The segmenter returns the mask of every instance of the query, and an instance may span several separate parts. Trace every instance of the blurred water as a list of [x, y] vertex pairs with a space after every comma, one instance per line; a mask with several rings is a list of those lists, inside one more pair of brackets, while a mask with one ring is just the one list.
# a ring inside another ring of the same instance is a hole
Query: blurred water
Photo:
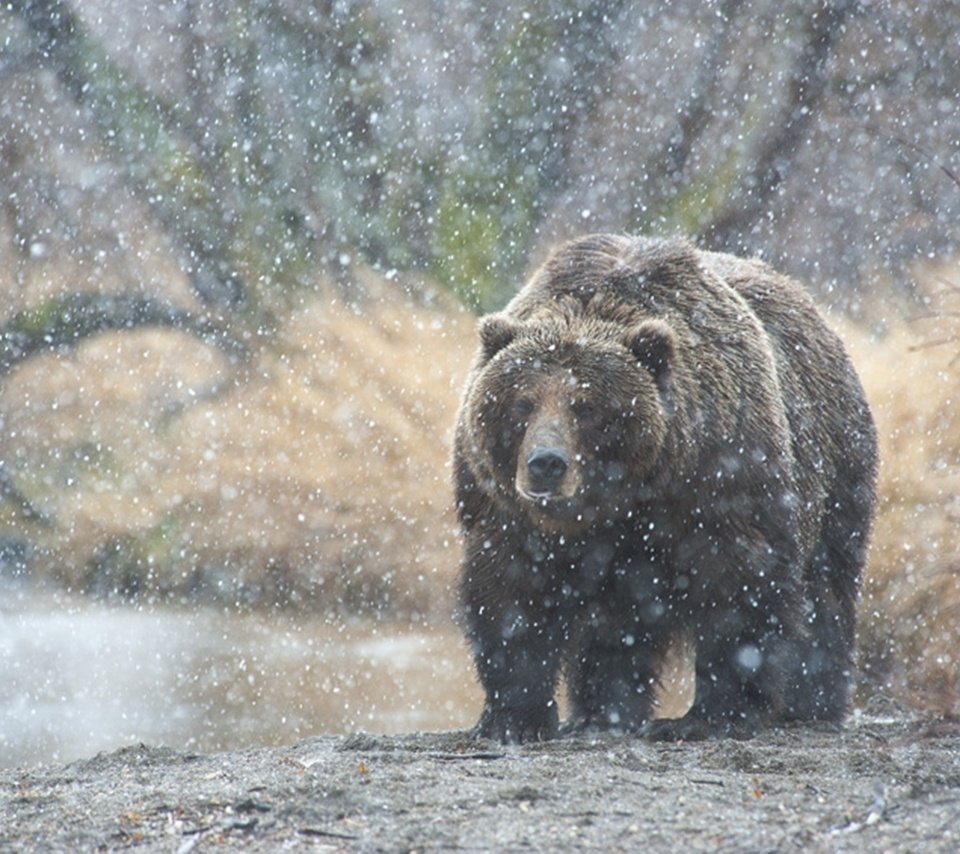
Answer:
[[313, 734], [361, 731], [385, 733], [466, 727], [475, 722], [481, 699], [465, 644], [454, 626], [432, 627], [365, 622], [333, 623], [301, 616], [245, 614], [208, 610], [144, 609], [6, 593], [0, 600], [0, 768], [44, 762], [64, 762], [139, 742], [205, 751], [291, 742]]

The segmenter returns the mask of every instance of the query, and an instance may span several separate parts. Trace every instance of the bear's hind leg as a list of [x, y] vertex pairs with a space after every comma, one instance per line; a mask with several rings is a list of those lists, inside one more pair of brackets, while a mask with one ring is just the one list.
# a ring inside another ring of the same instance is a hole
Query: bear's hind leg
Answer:
[[781, 719], [792, 674], [801, 652], [804, 633], [801, 624], [799, 585], [794, 560], [795, 551], [787, 540], [764, 537], [756, 530], [753, 537], [723, 535], [715, 531], [712, 536], [689, 540], [684, 576], [698, 579], [698, 586], [691, 585], [691, 626], [695, 648], [696, 685], [694, 703], [683, 718], [653, 720], [642, 732], [650, 740], [693, 740], [714, 737], [748, 738]]
[[[876, 501], [877, 439], [866, 401], [854, 394], [852, 420], [835, 423], [831, 432], [844, 437], [844, 450], [835, 457], [836, 470], [822, 506], [819, 537], [804, 568], [803, 583], [807, 637], [787, 699], [783, 717], [794, 720], [841, 721], [847, 710], [855, 663], [856, 606], [872, 526]], [[850, 386], [856, 393], [860, 386], [851, 374]]]
[[791, 681], [784, 717], [791, 720], [806, 721], [814, 720], [839, 721], [845, 716], [849, 702], [849, 692], [854, 670], [856, 603], [862, 569], [865, 562], [866, 538], [869, 527], [868, 517], [864, 518], [861, 525], [850, 527], [834, 516], [825, 520], [822, 540], [814, 550], [805, 572], [807, 636], [801, 650], [795, 676]]
[[696, 641], [696, 687], [694, 701], [689, 711], [681, 718], [652, 720], [643, 730], [644, 737], [654, 741], [697, 740], [714, 737], [749, 738], [774, 721], [778, 697], [783, 692], [783, 660], [794, 657], [791, 653], [792, 646], [775, 631], [745, 631], [734, 636], [702, 632]]

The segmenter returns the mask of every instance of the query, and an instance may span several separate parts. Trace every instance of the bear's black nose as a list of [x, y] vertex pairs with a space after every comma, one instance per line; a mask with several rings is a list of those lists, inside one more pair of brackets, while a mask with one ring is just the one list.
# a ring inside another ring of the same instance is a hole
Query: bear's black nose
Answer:
[[552, 492], [558, 487], [568, 468], [568, 456], [563, 450], [556, 448], [536, 447], [528, 456], [526, 462], [533, 490], [537, 492]]

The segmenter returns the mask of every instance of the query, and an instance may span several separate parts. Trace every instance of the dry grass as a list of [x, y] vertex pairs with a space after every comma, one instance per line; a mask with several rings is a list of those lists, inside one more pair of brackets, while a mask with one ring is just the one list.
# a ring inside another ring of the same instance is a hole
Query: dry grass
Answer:
[[943, 714], [960, 713], [960, 456], [960, 323], [950, 315], [951, 301], [960, 302], [947, 288], [931, 295], [932, 316], [917, 322], [897, 322], [883, 338], [873, 338], [855, 328], [840, 329], [862, 377], [876, 418], [881, 444], [880, 500], [869, 569], [866, 577], [860, 613], [861, 666], [867, 682], [887, 687], [906, 701]]
[[461, 384], [473, 340], [473, 320], [463, 313], [430, 309], [395, 296], [372, 300], [361, 315], [337, 300], [320, 298], [290, 317], [278, 338], [236, 382], [220, 355], [180, 334], [156, 331], [105, 334], [81, 346], [72, 357], [52, 356], [31, 360], [8, 378], [0, 405], [8, 413], [5, 457], [16, 460], [18, 486], [54, 521], [53, 529], [32, 532], [45, 544], [36, 561], [38, 568], [81, 590], [154, 590], [242, 601], [302, 600], [324, 606], [383, 607], [392, 612], [431, 609], [446, 603], [456, 556], [448, 470], [450, 439]]

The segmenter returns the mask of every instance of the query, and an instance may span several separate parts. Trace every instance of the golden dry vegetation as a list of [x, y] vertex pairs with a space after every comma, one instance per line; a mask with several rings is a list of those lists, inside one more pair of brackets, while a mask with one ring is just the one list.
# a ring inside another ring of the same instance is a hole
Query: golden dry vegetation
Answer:
[[[185, 334], [160, 330], [105, 333], [66, 353], [51, 354], [29, 360], [6, 378], [0, 403], [6, 415], [3, 455], [15, 463], [17, 486], [50, 523], [30, 525], [29, 535], [40, 544], [32, 561], [37, 571], [72, 587], [97, 592], [140, 593], [244, 603], [300, 602], [314, 607], [359, 610], [375, 607], [393, 615], [448, 606], [449, 582], [457, 559], [447, 457], [459, 390], [472, 347], [473, 319], [447, 302], [430, 309], [423, 299], [397, 297], [400, 288], [387, 286], [381, 293], [367, 293], [361, 308], [329, 295], [314, 298], [291, 316], [250, 365], [232, 369], [223, 355]], [[10, 518], [6, 524], [24, 528], [25, 522]]]
[[960, 532], [960, 288], [960, 272], [946, 267], [922, 277], [930, 310], [892, 321], [886, 334], [874, 337], [849, 324], [839, 327], [864, 383], [879, 428], [881, 459], [878, 514], [860, 610], [860, 659], [865, 678], [871, 683], [886, 685], [908, 703], [945, 714], [960, 714]]
[[[329, 287], [292, 314], [250, 364], [238, 369], [216, 351], [181, 333], [153, 330], [102, 334], [70, 352], [34, 358], [5, 378], [0, 405], [5, 418], [2, 453], [19, 487], [48, 522], [26, 522], [7, 506], [2, 527], [37, 543], [31, 560], [35, 574], [79, 590], [227, 603], [286, 604], [329, 610], [449, 619], [458, 546], [451, 504], [449, 452], [454, 416], [474, 342], [474, 319], [444, 299], [402, 295], [402, 287], [370, 277], [362, 304], [349, 305]], [[912, 322], [890, 318], [880, 335], [841, 319], [835, 323], [850, 348], [874, 408], [882, 445], [879, 513], [861, 609], [861, 659], [866, 685], [886, 685], [905, 701], [939, 712], [957, 713], [960, 622], [960, 351], [960, 297], [946, 285], [931, 296], [932, 316]]]

